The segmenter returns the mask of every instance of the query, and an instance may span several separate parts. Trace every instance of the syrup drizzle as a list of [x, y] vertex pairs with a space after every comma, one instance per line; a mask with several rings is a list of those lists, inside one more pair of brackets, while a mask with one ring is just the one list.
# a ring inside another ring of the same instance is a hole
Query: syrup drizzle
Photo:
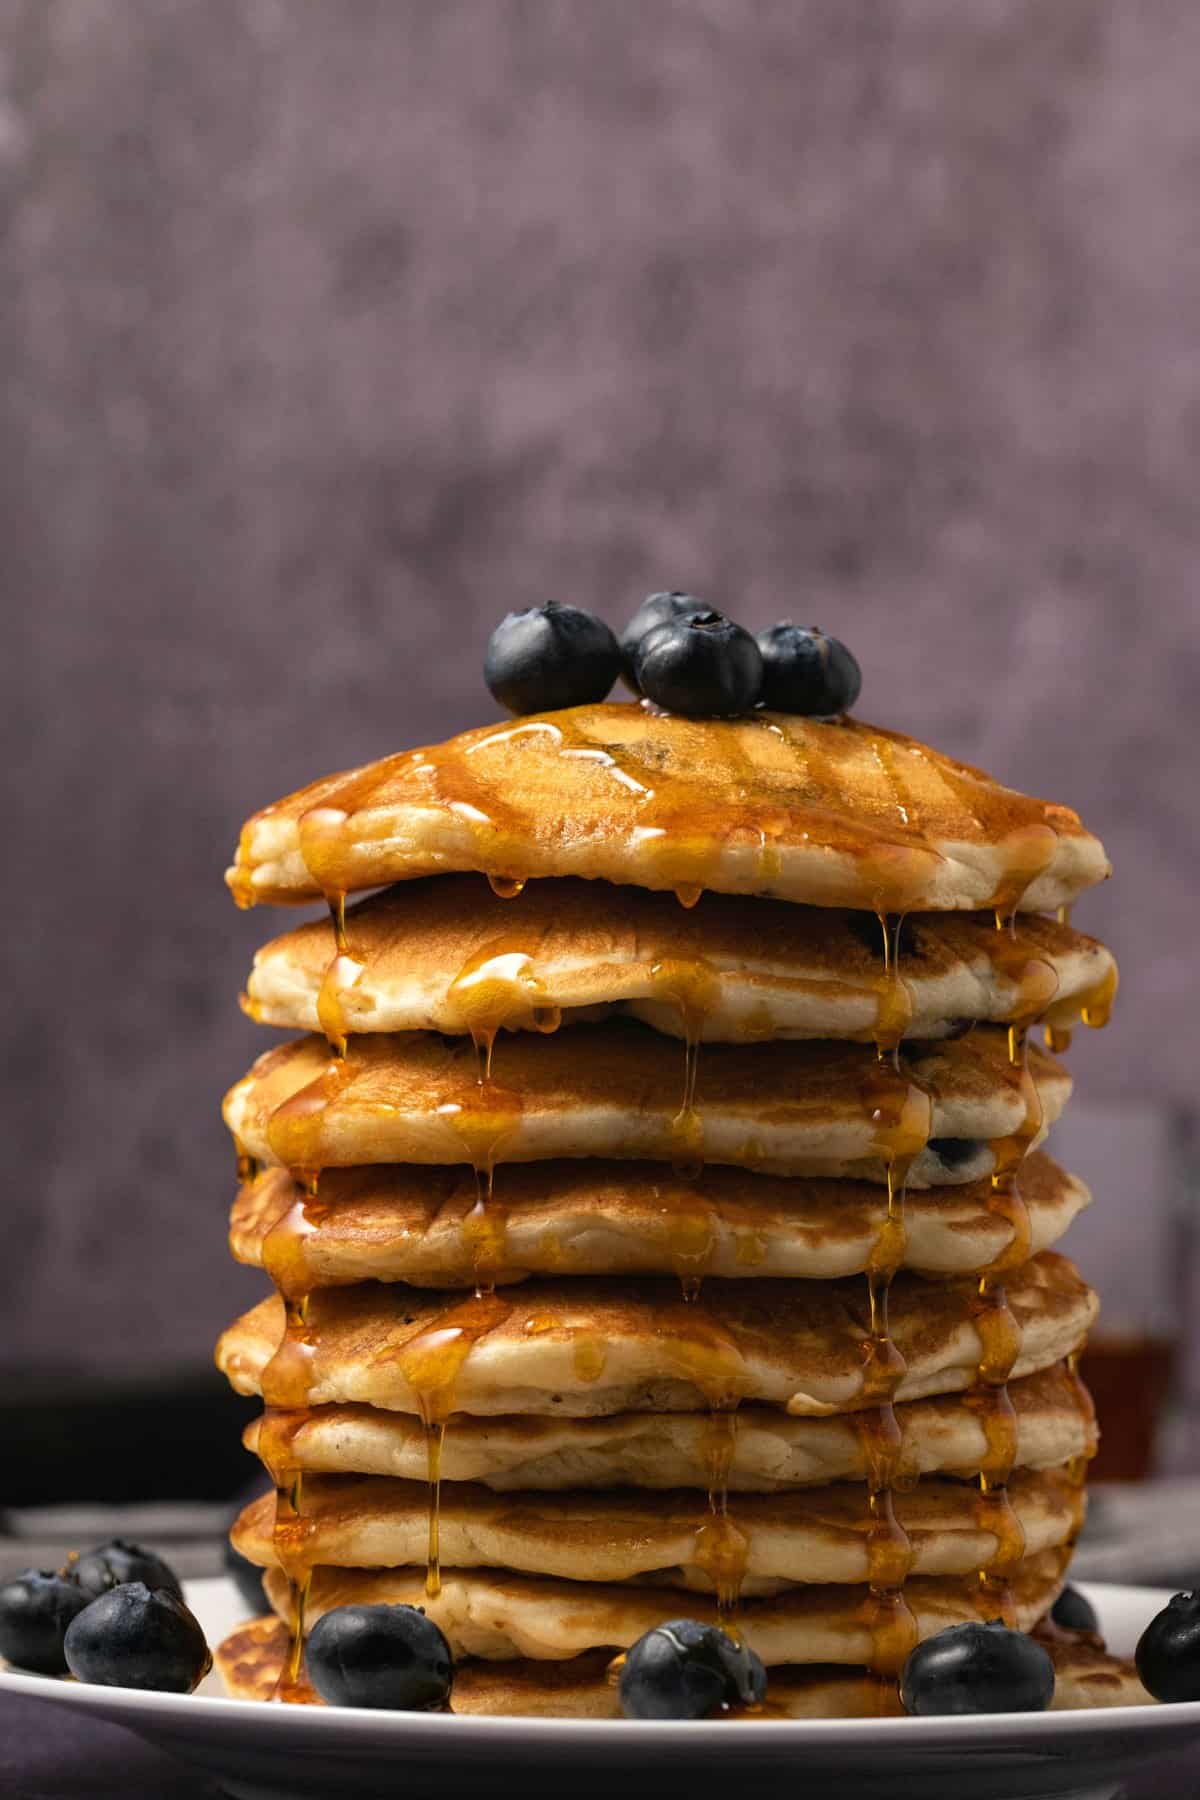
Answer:
[[902, 1064], [899, 1047], [905, 1024], [906, 987], [899, 972], [900, 921], [892, 928], [880, 914], [885, 966], [881, 985], [876, 1061], [863, 1083], [863, 1105], [872, 1127], [872, 1151], [886, 1164], [887, 1200], [884, 1220], [867, 1264], [868, 1334], [863, 1344], [862, 1412], [855, 1415], [867, 1469], [867, 1555], [868, 1591], [861, 1613], [872, 1640], [869, 1667], [876, 1680], [876, 1704], [880, 1713], [896, 1710], [898, 1676], [917, 1639], [917, 1623], [903, 1591], [915, 1557], [911, 1542], [895, 1512], [893, 1499], [902, 1448], [902, 1436], [893, 1399], [907, 1366], [890, 1333], [889, 1298], [892, 1281], [904, 1260], [907, 1244], [904, 1202], [908, 1173], [932, 1134], [932, 1104], [929, 1094], [912, 1079]]
[[395, 1349], [385, 1352], [381, 1360], [395, 1362], [413, 1391], [425, 1434], [427, 1472], [427, 1543], [426, 1594], [435, 1599], [441, 1590], [440, 1551], [440, 1514], [441, 1464], [447, 1427], [455, 1409], [458, 1383], [463, 1367], [478, 1341], [509, 1318], [514, 1307], [491, 1292], [478, 1292], [441, 1313]]
[[[1053, 969], [1039, 958], [1029, 958], [1012, 940], [1012, 912], [1007, 918], [997, 907], [995, 920], [998, 936], [995, 961], [1018, 989], [1008, 1036], [1009, 1059], [1022, 1105], [1022, 1118], [1012, 1135], [992, 1141], [993, 1165], [988, 1210], [1009, 1227], [1009, 1243], [979, 1276], [972, 1314], [981, 1349], [974, 1380], [965, 1400], [981, 1421], [986, 1447], [979, 1469], [975, 1516], [978, 1527], [995, 1539], [993, 1553], [977, 1573], [977, 1601], [982, 1618], [1000, 1617], [1009, 1627], [1016, 1624], [1010, 1579], [1025, 1553], [1025, 1534], [1009, 1500], [1008, 1484], [1017, 1454], [1017, 1422], [1006, 1384], [1021, 1351], [1022, 1331], [1007, 1301], [1004, 1277], [1029, 1259], [1031, 1235], [1029, 1215], [1019, 1187], [1020, 1167], [1042, 1125], [1042, 1108], [1028, 1064], [1028, 1029], [1053, 1001], [1058, 984]], [[1011, 897], [1014, 910], [1020, 894]]]

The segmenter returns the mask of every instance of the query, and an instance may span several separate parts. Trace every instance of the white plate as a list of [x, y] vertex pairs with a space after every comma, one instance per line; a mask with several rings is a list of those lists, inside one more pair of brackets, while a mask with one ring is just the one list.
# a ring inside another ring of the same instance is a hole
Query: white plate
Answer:
[[[552, 1782], [569, 1782], [572, 1800], [587, 1792], [654, 1793], [656, 1800], [669, 1800], [681, 1785], [715, 1787], [737, 1800], [753, 1789], [809, 1797], [837, 1794], [838, 1799], [1005, 1800], [1112, 1800], [1125, 1776], [1156, 1758], [1196, 1754], [1196, 1789], [1200, 1792], [1200, 1704], [965, 1718], [675, 1723], [474, 1718], [323, 1707], [290, 1707], [225, 1698], [214, 1675], [192, 1696], [179, 1696], [86, 1685], [0, 1670], [0, 1689], [83, 1709], [119, 1724], [204, 1771], [237, 1800], [339, 1800], [465, 1792], [468, 1783], [529, 1779], [536, 1795]], [[1096, 1607], [1112, 1650], [1125, 1656], [1169, 1595], [1153, 1589], [1081, 1583]], [[232, 1583], [223, 1579], [189, 1583], [188, 1597], [212, 1644], [221, 1640], [245, 1614]]]

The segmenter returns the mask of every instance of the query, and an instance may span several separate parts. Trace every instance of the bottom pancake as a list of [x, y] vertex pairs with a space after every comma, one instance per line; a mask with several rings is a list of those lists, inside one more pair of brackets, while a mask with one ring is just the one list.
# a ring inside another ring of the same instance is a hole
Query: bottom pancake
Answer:
[[[444, 1633], [454, 1655], [506, 1662], [518, 1658], [560, 1662], [596, 1648], [624, 1649], [665, 1619], [686, 1615], [708, 1622], [721, 1622], [716, 1603], [709, 1595], [661, 1587], [566, 1580], [481, 1569], [446, 1571], [437, 1596], [427, 1596], [424, 1568], [340, 1569], [321, 1566], [314, 1568], [304, 1621], [309, 1629], [326, 1612], [346, 1604], [399, 1603], [422, 1607]], [[862, 1667], [871, 1664], [874, 1649], [869, 1595], [851, 1586], [794, 1586], [779, 1595], [746, 1599], [738, 1610], [739, 1630], [766, 1665], [829, 1663]], [[916, 1577], [904, 1589], [920, 1640], [980, 1614], [978, 1584], [973, 1577]], [[1009, 1578], [1014, 1623], [1026, 1631], [1050, 1609], [1063, 1585], [1070, 1550], [1048, 1550], [1022, 1561]], [[281, 1570], [267, 1569], [263, 1585], [272, 1608], [284, 1619], [293, 1617], [293, 1590]]]
[[[602, 1648], [557, 1663], [524, 1659], [502, 1662], [467, 1659], [457, 1664], [449, 1711], [462, 1716], [514, 1716], [617, 1719], [620, 1715], [616, 1687], [607, 1675], [612, 1653]], [[1081, 1634], [1053, 1632], [1043, 1641], [1055, 1664], [1056, 1684], [1052, 1710], [1065, 1710], [1151, 1703], [1131, 1663], [1115, 1658]], [[877, 1713], [879, 1685], [865, 1670], [818, 1665], [807, 1668], [783, 1665], [772, 1670], [764, 1716], [800, 1719], [868, 1717]], [[214, 1661], [228, 1691], [234, 1698], [264, 1701], [270, 1699], [282, 1674], [287, 1650], [287, 1628], [275, 1617], [261, 1617], [239, 1626], [216, 1648]]]

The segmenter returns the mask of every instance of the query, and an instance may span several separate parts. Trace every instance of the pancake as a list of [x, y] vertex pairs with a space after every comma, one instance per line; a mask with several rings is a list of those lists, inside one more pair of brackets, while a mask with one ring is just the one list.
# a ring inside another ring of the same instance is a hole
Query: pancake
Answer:
[[[501, 1286], [533, 1276], [674, 1274], [684, 1279], [737, 1277], [835, 1279], [864, 1272], [880, 1240], [887, 1218], [886, 1190], [875, 1183], [771, 1177], [717, 1165], [690, 1181], [665, 1165], [586, 1160], [513, 1165], [503, 1175], [503, 1260], [489, 1263], [489, 1277]], [[231, 1212], [230, 1247], [237, 1261], [268, 1269], [280, 1288], [297, 1299], [313, 1289], [374, 1279], [423, 1286], [475, 1286], [478, 1254], [478, 1195], [473, 1174], [460, 1166], [372, 1165], [324, 1172], [317, 1201], [309, 1198], [286, 1170], [270, 1167], [240, 1189]], [[906, 1198], [903, 1267], [938, 1275], [966, 1275], [994, 1264], [1014, 1244], [1015, 1223], [997, 1210], [987, 1178], [964, 1187], [917, 1190]], [[1084, 1185], [1037, 1152], [1021, 1168], [1021, 1193], [1029, 1218], [1029, 1249], [1035, 1253], [1054, 1244], [1091, 1198]]]
[[[284, 1302], [274, 1294], [230, 1327], [217, 1343], [217, 1363], [237, 1390], [283, 1407], [352, 1403], [443, 1416], [458, 1409], [480, 1416], [531, 1413], [583, 1417], [631, 1411], [690, 1412], [743, 1399], [783, 1406], [794, 1414], [814, 1416], [866, 1406], [864, 1350], [869, 1334], [865, 1282], [724, 1281], [707, 1284], [698, 1303], [686, 1304], [675, 1281], [568, 1279], [467, 1299], [459, 1292], [373, 1284], [316, 1291], [309, 1301], [303, 1335], [274, 1356], [284, 1337]], [[893, 1396], [902, 1401], [964, 1390], [974, 1382], [983, 1357], [976, 1282], [933, 1283], [902, 1273], [891, 1286], [890, 1333], [906, 1367]], [[1096, 1298], [1066, 1258], [1044, 1251], [1017, 1269], [1007, 1282], [1007, 1301], [1021, 1341], [1011, 1373], [1016, 1379], [1051, 1365], [1080, 1345], [1096, 1315]]]
[[348, 960], [338, 963], [333, 923], [315, 920], [273, 940], [257, 952], [242, 1006], [259, 1023], [332, 1035], [420, 1030], [488, 1035], [501, 1028], [541, 1029], [547, 1020], [621, 1010], [669, 1035], [731, 1041], [808, 1037], [852, 1040], [941, 1038], [968, 1021], [1025, 1022], [1048, 1009], [1056, 1028], [1070, 1028], [1085, 1009], [1099, 1023], [1116, 982], [1115, 961], [1104, 946], [1056, 921], [1028, 914], [999, 934], [991, 914], [927, 915], [905, 918], [898, 939], [899, 986], [885, 969], [881, 925], [863, 914], [707, 893], [688, 911], [667, 894], [578, 880], [535, 881], [511, 905], [501, 905], [480, 876], [463, 875], [408, 881], [367, 899], [345, 915]]
[[[460, 1716], [520, 1716], [617, 1719], [621, 1716], [616, 1685], [607, 1675], [613, 1657], [606, 1648], [559, 1662], [519, 1659], [500, 1663], [468, 1658], [456, 1665], [449, 1711]], [[865, 1671], [817, 1665], [807, 1669], [784, 1665], [772, 1670], [766, 1712], [768, 1718], [810, 1719], [878, 1716], [879, 1682]], [[1075, 1634], [1057, 1634], [1044, 1640], [1055, 1666], [1056, 1686], [1050, 1710], [1152, 1703], [1131, 1665]], [[269, 1701], [283, 1673], [288, 1641], [285, 1625], [272, 1615], [241, 1623], [214, 1651], [214, 1663], [232, 1698]]]
[[334, 896], [428, 875], [474, 870], [510, 884], [531, 877], [576, 876], [694, 896], [701, 889], [887, 913], [920, 910], [1054, 910], [1108, 874], [1107, 856], [1069, 808], [1015, 794], [986, 775], [903, 736], [850, 719], [831, 722], [763, 712], [741, 720], [692, 720], [611, 702], [485, 726], [436, 746], [397, 754], [360, 769], [326, 778], [256, 814], [244, 828], [228, 882], [240, 904]]
[[[446, 1484], [441, 1495], [439, 1533], [441, 1570], [492, 1568], [588, 1582], [624, 1582], [641, 1579], [713, 1593], [730, 1580], [744, 1594], [769, 1593], [796, 1583], [865, 1584], [870, 1577], [868, 1540], [879, 1531], [865, 1485], [843, 1483], [767, 1495], [742, 1495], [718, 1529], [706, 1494], [691, 1490], [500, 1494], [476, 1484]], [[314, 1476], [304, 1482], [303, 1519], [288, 1526], [288, 1558], [344, 1568], [390, 1568], [423, 1562], [429, 1537], [427, 1484], [378, 1477]], [[914, 1575], [971, 1575], [1003, 1553], [1003, 1543], [978, 1515], [978, 1489], [967, 1483], [930, 1476], [894, 1498], [894, 1514], [910, 1541]], [[1077, 1536], [1085, 1513], [1082, 1486], [1061, 1469], [1014, 1472], [1007, 1491], [1028, 1555], [1064, 1546]], [[278, 1563], [271, 1543], [277, 1499], [273, 1491], [249, 1503], [232, 1529], [233, 1546], [250, 1561], [267, 1568]]]
[[[456, 1416], [441, 1448], [442, 1483], [479, 1482], [496, 1491], [620, 1487], [709, 1489], [713, 1477], [714, 1424], [708, 1413], [631, 1413], [591, 1419]], [[428, 1446], [424, 1428], [416, 1417], [365, 1406], [346, 1405], [272, 1412], [249, 1423], [243, 1437], [248, 1450], [273, 1449], [291, 1470], [317, 1474], [358, 1473], [420, 1481], [426, 1477]], [[868, 1475], [867, 1441], [854, 1416], [796, 1418], [776, 1409], [746, 1405], [739, 1408], [727, 1448], [726, 1489], [762, 1493], [839, 1481], [865, 1481]], [[1008, 1384], [1016, 1425], [1015, 1467], [1045, 1468], [1093, 1454], [1097, 1443], [1094, 1412], [1085, 1388], [1061, 1364]], [[898, 1486], [934, 1473], [973, 1477], [990, 1453], [981, 1410], [960, 1395], [899, 1404], [894, 1410], [900, 1439], [895, 1464]]]
[[[573, 1031], [568, 1041], [525, 1033], [505, 1038], [496, 1045], [489, 1084], [480, 1086], [477, 1058], [468, 1040], [421, 1033], [351, 1038], [345, 1058], [333, 1058], [323, 1037], [294, 1039], [261, 1057], [226, 1096], [223, 1117], [240, 1145], [263, 1161], [305, 1170], [379, 1163], [498, 1164], [614, 1154], [656, 1160], [696, 1160], [699, 1143], [679, 1131], [685, 1070], [679, 1047], [633, 1021], [615, 1020]], [[984, 1025], [959, 1040], [914, 1050], [898, 1075], [866, 1045], [813, 1042], [706, 1046], [700, 1057], [696, 1106], [704, 1160], [783, 1173], [884, 1178], [885, 1131], [877, 1117], [905, 1106], [914, 1082], [930, 1096], [929, 1138], [967, 1140], [974, 1148], [961, 1165], [927, 1149], [911, 1165], [912, 1186], [964, 1183], [988, 1172], [993, 1162], [985, 1142], [1021, 1132], [1028, 1108], [1019, 1070], [1010, 1065], [1005, 1031]], [[1063, 1065], [1039, 1049], [1030, 1049], [1029, 1064], [1046, 1126], [1059, 1116], [1071, 1091]], [[919, 1092], [912, 1110], [925, 1110]]]
[[[681, 1614], [717, 1624], [716, 1601], [707, 1595], [645, 1585], [603, 1584], [478, 1569], [446, 1571], [437, 1597], [426, 1595], [424, 1567], [371, 1570], [315, 1567], [305, 1613], [306, 1630], [332, 1608], [346, 1604], [397, 1603], [421, 1606], [446, 1635], [453, 1654], [503, 1661], [516, 1657], [559, 1661], [599, 1647], [626, 1648], [653, 1626]], [[738, 1622], [745, 1640], [768, 1667], [783, 1663], [868, 1664], [872, 1654], [869, 1602], [856, 1586], [795, 1586], [778, 1595], [748, 1599], [739, 1607]], [[921, 1639], [979, 1614], [977, 1581], [972, 1577], [915, 1577], [904, 1589]], [[1053, 1549], [1020, 1562], [1010, 1579], [1016, 1628], [1027, 1630], [1050, 1609], [1062, 1585], [1065, 1553]], [[293, 1611], [288, 1582], [279, 1569], [267, 1569], [263, 1582], [271, 1606], [285, 1619]]]

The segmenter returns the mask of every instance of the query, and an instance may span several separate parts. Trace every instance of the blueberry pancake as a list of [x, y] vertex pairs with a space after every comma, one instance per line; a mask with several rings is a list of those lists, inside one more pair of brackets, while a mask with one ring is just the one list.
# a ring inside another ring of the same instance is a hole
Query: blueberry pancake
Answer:
[[[930, 1040], [955, 1034], [971, 1021], [1020, 1022], [1041, 1014], [1067, 1029], [1082, 1016], [1101, 1023], [1116, 986], [1115, 962], [1105, 946], [1056, 920], [1024, 913], [1001, 935], [989, 913], [908, 914], [900, 925], [860, 912], [709, 893], [685, 910], [672, 894], [574, 879], [538, 880], [502, 909], [483, 876], [461, 875], [411, 880], [372, 896], [346, 912], [347, 956], [338, 958], [332, 921], [320, 918], [279, 936], [257, 951], [242, 1003], [256, 1022], [315, 1032], [332, 1022], [337, 1034], [424, 1031], [492, 1037], [501, 1029], [540, 1029], [622, 1011], [674, 1037], [749, 1042], [793, 1037], [867, 1041]], [[902, 967], [903, 981], [893, 981], [885, 963], [885, 931]]]
[[[989, 1145], [1024, 1131], [1031, 1103], [1037, 1108], [1033, 1141], [1060, 1115], [1072, 1086], [1064, 1065], [1042, 1049], [1029, 1049], [1028, 1076], [1009, 1062], [1006, 1033], [986, 1025], [959, 1039], [914, 1049], [901, 1077], [867, 1045], [818, 1041], [704, 1046], [692, 1093], [681, 1047], [633, 1020], [610, 1020], [560, 1037], [523, 1033], [505, 1037], [494, 1048], [485, 1083], [470, 1040], [423, 1033], [353, 1037], [340, 1059], [314, 1034], [268, 1051], [226, 1096], [224, 1116], [232, 1134], [255, 1158], [300, 1170], [388, 1163], [500, 1165], [566, 1157], [628, 1157], [656, 1162], [720, 1164], [784, 1174], [886, 1179], [885, 1108], [911, 1106], [917, 1139], [906, 1159], [908, 1186], [964, 1183], [991, 1171], [996, 1157]], [[945, 1139], [972, 1146], [968, 1157], [938, 1153]]]

